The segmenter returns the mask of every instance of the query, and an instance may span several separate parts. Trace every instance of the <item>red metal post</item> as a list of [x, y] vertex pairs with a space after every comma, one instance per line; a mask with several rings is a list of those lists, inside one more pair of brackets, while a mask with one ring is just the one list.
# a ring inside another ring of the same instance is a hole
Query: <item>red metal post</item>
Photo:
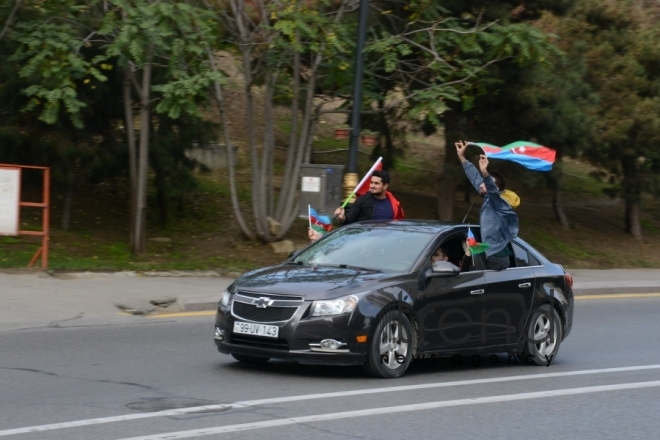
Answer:
[[43, 230], [44, 234], [42, 244], [43, 251], [41, 256], [42, 260], [42, 270], [46, 270], [48, 266], [48, 256], [49, 234], [50, 188], [50, 168], [45, 168], [44, 173], [44, 192], [43, 199], [44, 207], [42, 219], [43, 221]]

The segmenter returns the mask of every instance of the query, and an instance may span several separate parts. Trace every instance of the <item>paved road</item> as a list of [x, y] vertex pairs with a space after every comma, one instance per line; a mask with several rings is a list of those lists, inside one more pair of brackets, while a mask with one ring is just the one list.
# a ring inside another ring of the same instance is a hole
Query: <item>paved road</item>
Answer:
[[[468, 438], [485, 436], [490, 439], [529, 438], [570, 438], [637, 439], [657, 438], [660, 428], [660, 354], [657, 337], [660, 308], [660, 295], [584, 297], [577, 300], [574, 329], [549, 367], [510, 366], [502, 354], [494, 365], [485, 357], [456, 364], [450, 359], [413, 365], [404, 377], [393, 381], [365, 378], [359, 368], [313, 367], [272, 361], [263, 366], [246, 366], [216, 352], [212, 340], [213, 316], [128, 316], [102, 312], [54, 325], [23, 323], [0, 334], [0, 436], [12, 439], [146, 439], [211, 438], [215, 439], [298, 438], [342, 439], [347, 438], [384, 439]], [[42, 431], [29, 433], [29, 427], [48, 425]], [[83, 421], [84, 426], [71, 426], [73, 421]], [[181, 413], [161, 412], [175, 408]], [[273, 400], [249, 403], [260, 398]]]

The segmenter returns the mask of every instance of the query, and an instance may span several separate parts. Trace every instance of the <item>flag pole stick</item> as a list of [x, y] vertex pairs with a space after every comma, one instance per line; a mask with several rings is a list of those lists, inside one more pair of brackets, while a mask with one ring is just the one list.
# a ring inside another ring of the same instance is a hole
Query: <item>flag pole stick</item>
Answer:
[[350, 195], [348, 196], [344, 202], [341, 207], [343, 209], [359, 188], [361, 188], [364, 183], [371, 175], [375, 169], [382, 160], [382, 157], [379, 157], [378, 159], [355, 188], [354, 189]]
[[308, 216], [309, 226], [310, 230], [312, 228], [311, 217], [311, 205], [308, 204]]

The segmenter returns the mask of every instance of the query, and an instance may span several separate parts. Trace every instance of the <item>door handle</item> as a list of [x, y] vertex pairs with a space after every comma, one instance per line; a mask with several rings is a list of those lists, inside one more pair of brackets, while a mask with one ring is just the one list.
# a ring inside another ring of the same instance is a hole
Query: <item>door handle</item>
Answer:
[[531, 286], [531, 283], [529, 282], [525, 283], [523, 283], [519, 284], [519, 287], [522, 288], [526, 288]]
[[484, 294], [485, 290], [483, 289], [478, 289], [480, 290], [476, 290], [469, 292], [473, 295]]

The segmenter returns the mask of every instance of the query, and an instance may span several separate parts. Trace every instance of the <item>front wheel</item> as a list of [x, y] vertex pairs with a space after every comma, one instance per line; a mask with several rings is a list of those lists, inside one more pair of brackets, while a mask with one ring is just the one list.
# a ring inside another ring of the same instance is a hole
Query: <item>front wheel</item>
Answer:
[[364, 372], [371, 376], [382, 378], [394, 378], [402, 376], [410, 365], [413, 346], [413, 331], [409, 319], [402, 313], [392, 310], [384, 315], [377, 325], [370, 343], [366, 362], [363, 366]]
[[519, 359], [524, 363], [531, 365], [549, 366], [550, 362], [554, 359], [557, 354], [563, 335], [563, 329], [558, 312], [545, 303], [531, 315], [530, 324], [527, 329], [523, 352], [519, 355]]
[[232, 353], [232, 356], [237, 360], [243, 363], [256, 364], [260, 364], [265, 363], [269, 361], [269, 358], [260, 357], [256, 357], [247, 355], [236, 354]]

